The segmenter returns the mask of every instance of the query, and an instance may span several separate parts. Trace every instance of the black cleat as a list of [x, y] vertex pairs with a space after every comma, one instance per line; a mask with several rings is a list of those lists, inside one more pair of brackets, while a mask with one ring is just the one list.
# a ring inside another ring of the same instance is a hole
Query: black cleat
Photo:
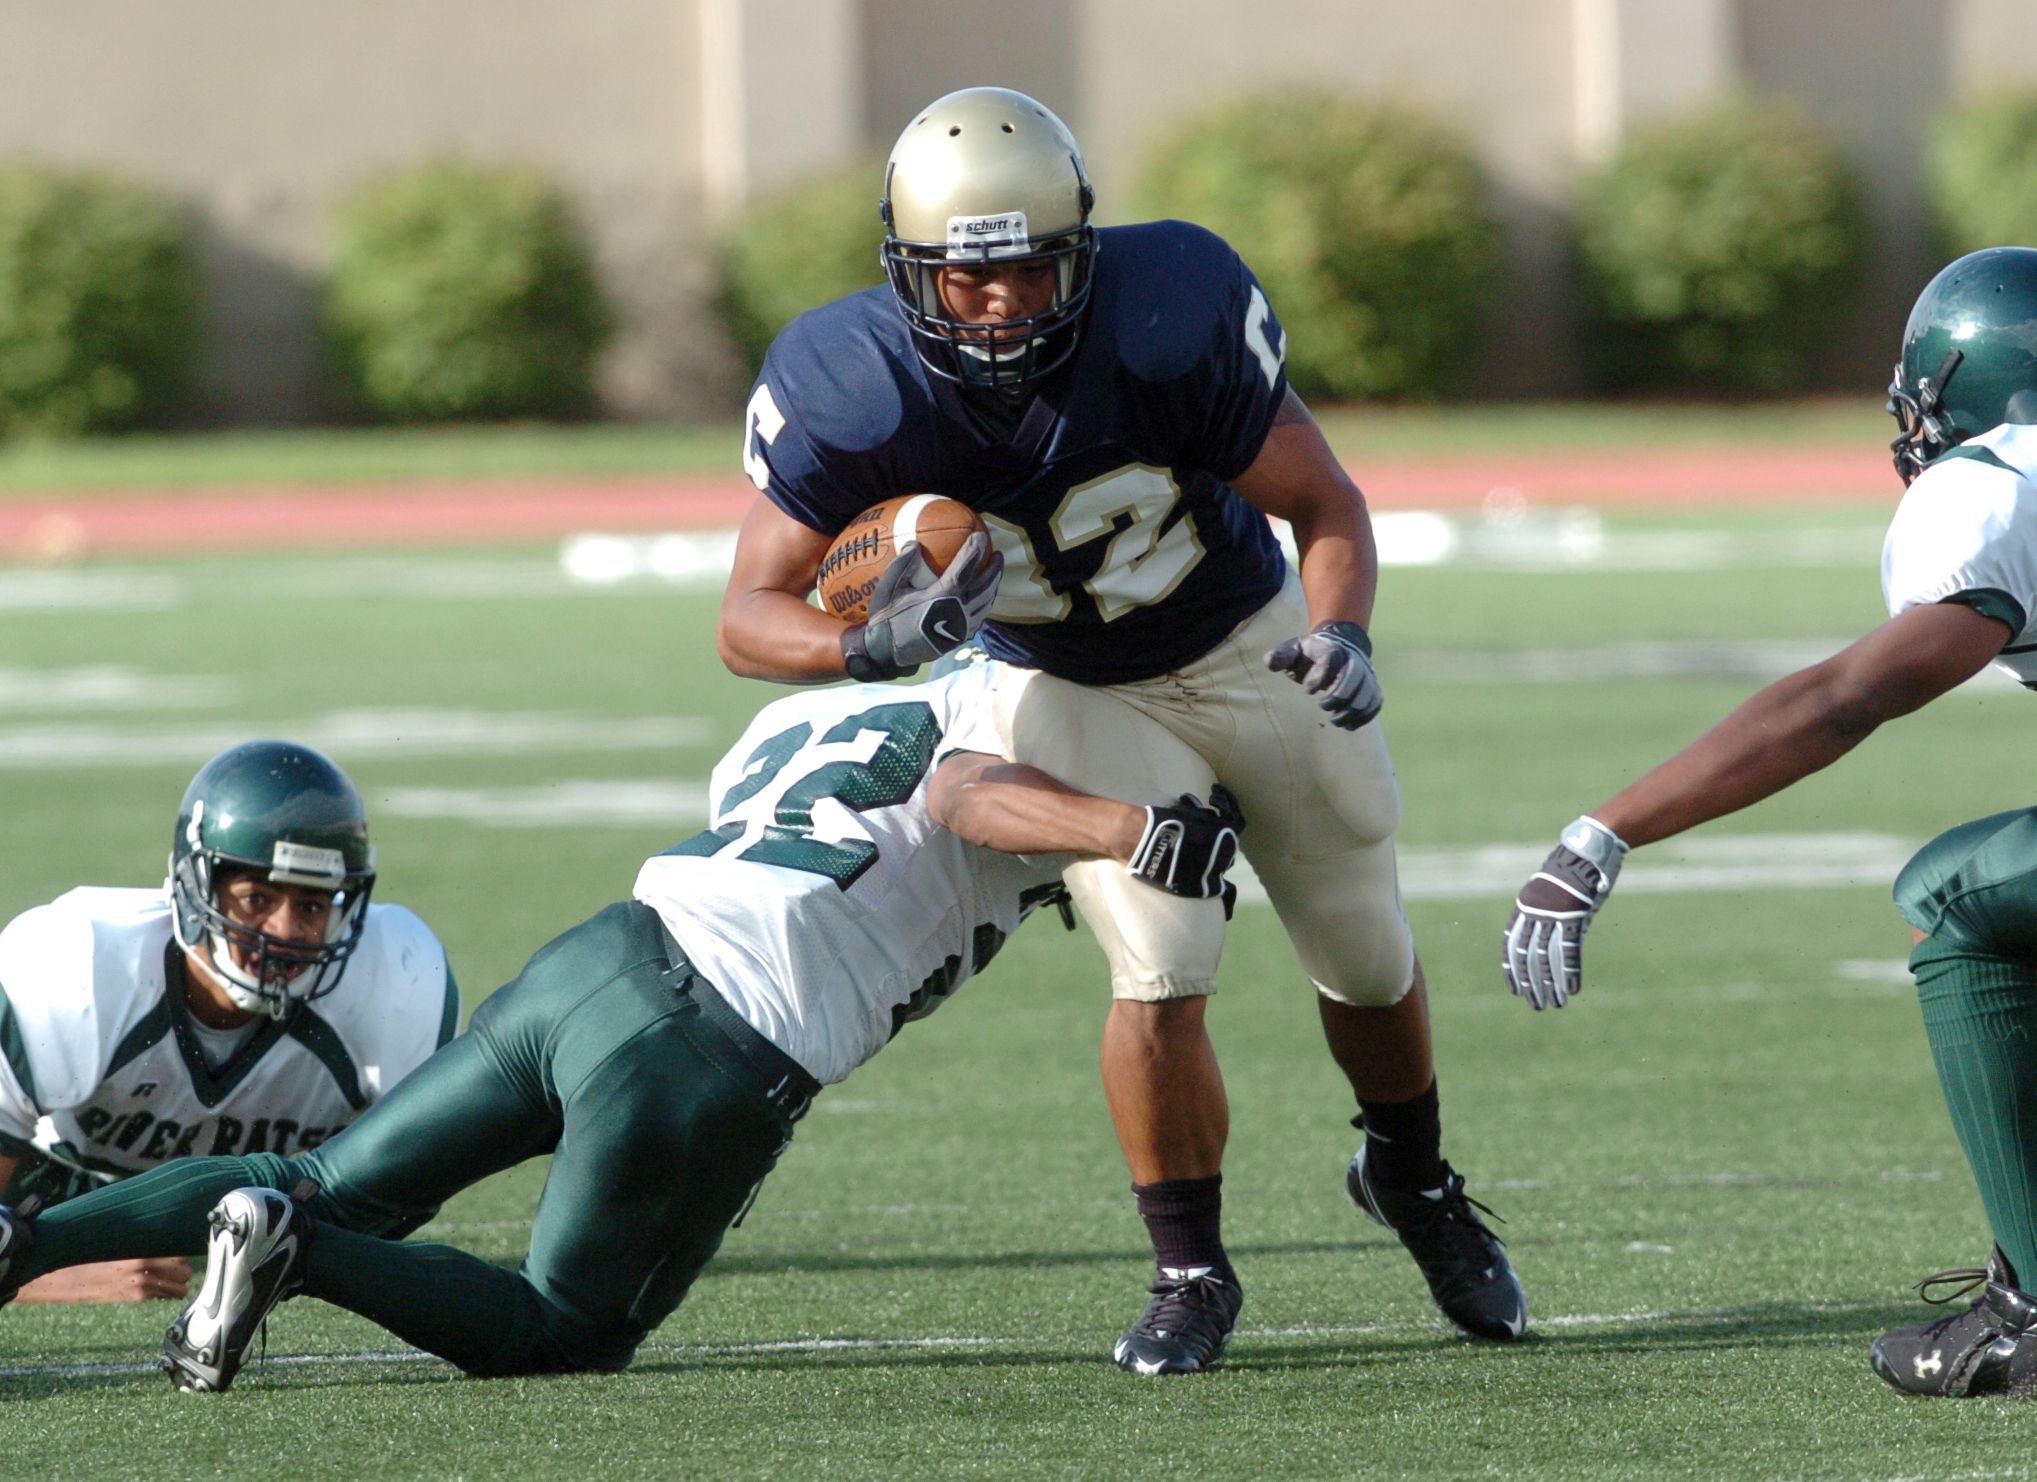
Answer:
[[19, 1257], [24, 1256], [33, 1243], [32, 1220], [44, 1202], [40, 1195], [30, 1194], [16, 1207], [0, 1206], [0, 1306], [10, 1302], [22, 1283], [14, 1271]]
[[[1998, 1395], [2025, 1397], [2037, 1391], [2037, 1299], [2015, 1287], [2016, 1276], [1997, 1245], [1986, 1268], [1960, 1268], [1939, 1273], [1916, 1284], [1925, 1301], [1946, 1305], [1979, 1287], [1982, 1294], [1960, 1313], [1885, 1334], [1871, 1346], [1870, 1361], [1876, 1373], [1900, 1392], [1922, 1396], [1955, 1397]], [[1943, 1297], [1930, 1296], [1931, 1288], [1950, 1285], [1957, 1288]]]
[[1367, 1172], [1366, 1147], [1362, 1144], [1347, 1169], [1346, 1190], [1351, 1200], [1369, 1219], [1394, 1231], [1415, 1260], [1442, 1315], [1468, 1336], [1499, 1341], [1517, 1341], [1524, 1333], [1528, 1314], [1525, 1295], [1500, 1242], [1485, 1225], [1476, 1211], [1490, 1209], [1464, 1194], [1465, 1180], [1444, 1164], [1445, 1182], [1438, 1190], [1403, 1190], [1374, 1181]]
[[1146, 1375], [1195, 1373], [1215, 1366], [1236, 1326], [1243, 1293], [1235, 1278], [1208, 1267], [1177, 1268], [1161, 1267], [1149, 1289], [1152, 1297], [1138, 1320], [1118, 1341], [1113, 1352], [1118, 1365], [1129, 1372]]
[[230, 1191], [211, 1211], [206, 1275], [201, 1288], [167, 1329], [161, 1366], [179, 1390], [218, 1393], [230, 1388], [251, 1343], [275, 1305], [301, 1286], [310, 1220], [288, 1197], [274, 1189], [250, 1187]]

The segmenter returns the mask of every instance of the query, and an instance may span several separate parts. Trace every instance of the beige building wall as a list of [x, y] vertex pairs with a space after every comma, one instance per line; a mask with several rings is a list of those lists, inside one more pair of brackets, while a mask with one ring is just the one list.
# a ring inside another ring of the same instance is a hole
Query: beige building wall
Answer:
[[159, 183], [191, 203], [211, 285], [204, 411], [215, 420], [281, 422], [331, 414], [315, 342], [315, 290], [333, 198], [367, 171], [443, 149], [552, 169], [586, 213], [603, 277], [628, 327], [603, 369], [608, 406], [628, 417], [722, 413], [740, 402], [735, 368], [707, 309], [714, 224], [761, 187], [888, 146], [916, 106], [953, 87], [996, 82], [1033, 92], [1061, 112], [1084, 142], [1106, 220], [1125, 197], [1142, 146], [1175, 119], [1221, 95], [1291, 79], [1413, 98], [1454, 117], [1482, 153], [1508, 233], [1509, 282], [1479, 383], [1492, 393], [1545, 394], [1570, 388], [1562, 214], [1573, 178], [1635, 123], [1739, 82], [1790, 96], [1843, 140], [1870, 180], [1882, 241], [1858, 330], [1833, 347], [1826, 375], [1849, 384], [1887, 358], [1889, 329], [1929, 265], [1915, 180], [1923, 129], [1941, 104], [1976, 84], [2037, 79], [2037, 5], [2027, 0], [1503, 0], [1434, 0], [1420, 8], [1356, 0], [352, 0], [74, 0], [0, 0], [0, 155], [112, 164]]
[[722, 350], [697, 330], [701, 280], [700, 30], [692, 5], [634, 0], [340, 0], [75, 0], [0, 0], [0, 153], [115, 165], [171, 189], [195, 207], [210, 288], [204, 412], [223, 419], [283, 422], [331, 412], [317, 361], [314, 284], [324, 258], [326, 216], [337, 193], [368, 171], [442, 149], [533, 163], [557, 172], [595, 224], [600, 269], [631, 327], [604, 368], [610, 400], [632, 411], [685, 411], [707, 404], [698, 388], [727, 372]]

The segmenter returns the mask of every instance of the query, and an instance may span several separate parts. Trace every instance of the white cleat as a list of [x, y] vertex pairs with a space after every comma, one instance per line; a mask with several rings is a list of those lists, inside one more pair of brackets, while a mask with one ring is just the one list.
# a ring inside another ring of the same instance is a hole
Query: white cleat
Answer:
[[252, 1187], [230, 1191], [211, 1211], [206, 1275], [200, 1290], [171, 1324], [164, 1339], [162, 1367], [179, 1390], [221, 1393], [231, 1386], [252, 1340], [275, 1305], [299, 1287], [310, 1222], [289, 1197], [273, 1189]]

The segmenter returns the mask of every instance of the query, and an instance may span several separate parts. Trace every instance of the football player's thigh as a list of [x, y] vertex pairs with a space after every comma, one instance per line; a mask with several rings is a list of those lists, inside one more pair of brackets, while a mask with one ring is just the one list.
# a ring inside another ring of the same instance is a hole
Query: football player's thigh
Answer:
[[1899, 910], [1910, 924], [1940, 939], [2026, 961], [2037, 960], [2037, 809], [2018, 809], [1962, 824], [1931, 840], [1912, 859], [1897, 878], [1894, 893]]
[[[1214, 779], [1209, 766], [1190, 746], [1113, 694], [1028, 670], [1006, 669], [997, 689], [999, 728], [1010, 755], [1087, 792], [1136, 803], [1170, 803], [1184, 793], [1206, 796]], [[1131, 876], [1118, 861], [1080, 860], [1063, 872], [1068, 888], [1106, 953], [1114, 995], [1149, 1001], [1213, 993], [1225, 926], [1219, 902], [1175, 897]]]
[[1392, 839], [1402, 813], [1399, 792], [1381, 721], [1347, 731], [1327, 722], [1315, 699], [1289, 678], [1265, 668], [1265, 651], [1306, 628], [1306, 609], [1293, 582], [1283, 592], [1188, 672], [1199, 701], [1184, 718], [1216, 756], [1218, 777], [1237, 794], [1247, 820], [1241, 843], [1317, 988], [1336, 999], [1368, 1005], [1396, 1002], [1412, 981], [1413, 944], [1400, 904]]
[[669, 967], [652, 913], [618, 904], [567, 931], [534, 955], [517, 978], [484, 1001], [466, 1032], [438, 1051], [353, 1124], [310, 1155], [310, 1174], [356, 1228], [373, 1229], [393, 1207], [430, 1207], [487, 1175], [551, 1150], [562, 1127], [551, 1062], [558, 1044], [619, 1031], [601, 1010], [605, 988], [635, 971], [662, 973]]
[[470, 1031], [444, 1046], [355, 1122], [301, 1160], [305, 1174], [318, 1182], [330, 1212], [352, 1228], [374, 1232], [407, 1210], [432, 1208], [484, 1176], [546, 1151], [556, 1132], [556, 1122], [517, 1093]]
[[674, 1015], [620, 1046], [574, 1089], [566, 1102], [565, 1123], [537, 1210], [524, 1275], [548, 1300], [586, 1325], [640, 1335], [656, 1327], [678, 1304], [790, 1137], [790, 1127], [729, 1063], [733, 1052], [694, 1018]]

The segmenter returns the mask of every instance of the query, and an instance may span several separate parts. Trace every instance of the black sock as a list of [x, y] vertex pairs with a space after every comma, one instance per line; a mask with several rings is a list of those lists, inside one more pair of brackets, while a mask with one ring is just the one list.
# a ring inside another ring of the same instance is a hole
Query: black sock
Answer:
[[1425, 1093], [1405, 1103], [1360, 1099], [1361, 1114], [1353, 1123], [1367, 1134], [1367, 1167], [1377, 1181], [1403, 1188], [1427, 1190], [1441, 1187], [1449, 1174], [1440, 1154], [1440, 1113], [1437, 1087], [1433, 1080]]
[[1221, 1240], [1221, 1174], [1201, 1179], [1164, 1181], [1146, 1185], [1132, 1184], [1139, 1213], [1146, 1226], [1159, 1267], [1186, 1269], [1207, 1267], [1232, 1280], [1232, 1272]]

